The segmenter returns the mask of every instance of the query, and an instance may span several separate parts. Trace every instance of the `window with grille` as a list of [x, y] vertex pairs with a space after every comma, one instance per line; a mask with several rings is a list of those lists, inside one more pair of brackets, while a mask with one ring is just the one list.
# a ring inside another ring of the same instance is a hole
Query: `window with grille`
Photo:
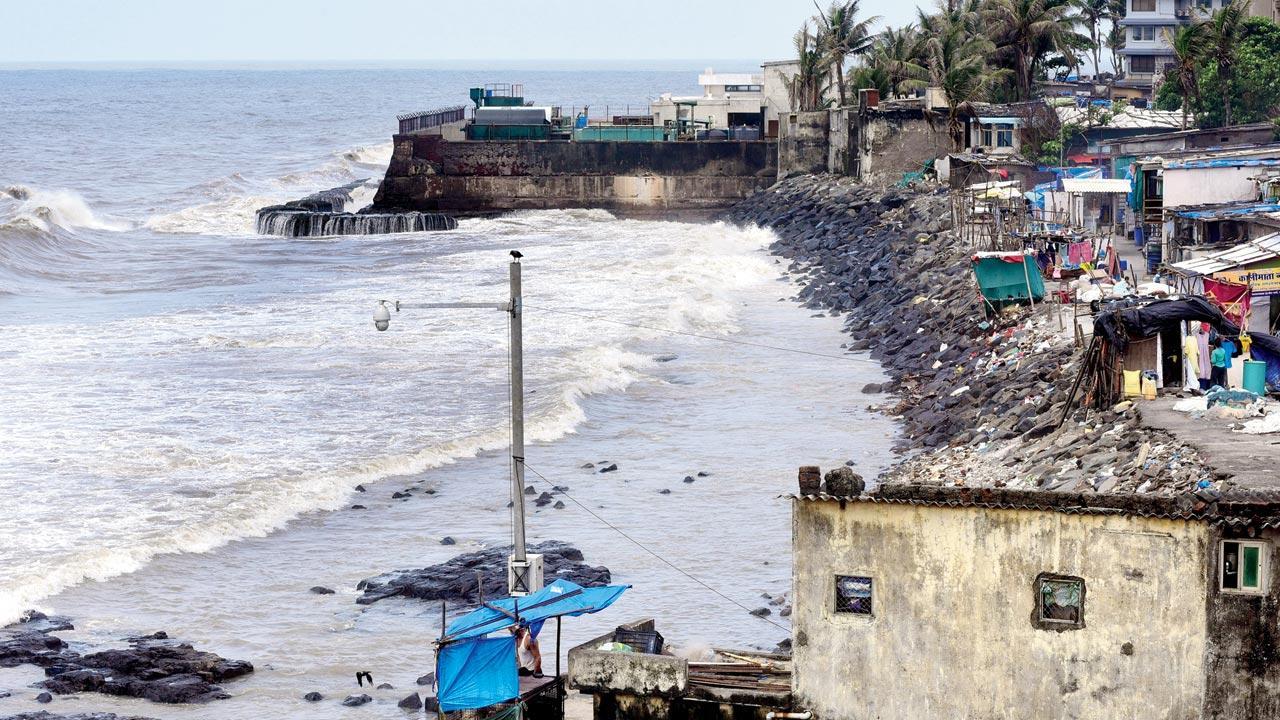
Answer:
[[1230, 540], [1221, 542], [1220, 555], [1220, 587], [1223, 591], [1256, 594], [1265, 594], [1267, 567], [1267, 546], [1263, 542]]
[[835, 579], [835, 612], [872, 616], [872, 592], [873, 582], [872, 578], [863, 576], [849, 576], [837, 575]]
[[1156, 0], [1131, 0], [1131, 10], [1135, 12], [1154, 12], [1156, 9]]
[[1134, 26], [1132, 29], [1132, 38], [1136, 41], [1150, 41], [1155, 39], [1156, 35], [1156, 28], [1152, 26]]
[[1084, 628], [1085, 581], [1081, 578], [1043, 573], [1036, 578], [1034, 585], [1036, 608], [1035, 615], [1036, 625], [1043, 629], [1066, 630]]
[[1130, 72], [1135, 73], [1153, 73], [1155, 70], [1155, 58], [1152, 56], [1134, 56], [1130, 58]]

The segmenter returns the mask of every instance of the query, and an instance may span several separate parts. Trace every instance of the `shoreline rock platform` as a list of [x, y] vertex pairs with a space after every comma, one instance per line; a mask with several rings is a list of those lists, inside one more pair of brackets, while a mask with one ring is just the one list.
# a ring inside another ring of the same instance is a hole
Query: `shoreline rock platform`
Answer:
[[0, 668], [29, 664], [43, 668], [47, 679], [36, 684], [56, 695], [90, 691], [113, 695], [136, 697], [168, 704], [200, 703], [231, 697], [217, 684], [252, 673], [253, 665], [247, 661], [229, 660], [213, 653], [195, 650], [192, 645], [172, 640], [163, 632], [126, 639], [127, 647], [82, 654], [71, 649], [65, 641], [50, 633], [74, 629], [69, 619], [32, 612], [19, 622], [0, 629]]
[[[440, 600], [469, 604], [477, 604], [477, 583], [484, 598], [504, 597], [507, 589], [507, 558], [511, 551], [511, 546], [489, 548], [457, 556], [443, 563], [420, 569], [394, 571], [360, 581], [356, 589], [364, 592], [355, 602], [367, 605], [392, 597], [400, 596], [429, 601]], [[607, 567], [588, 565], [581, 551], [564, 542], [551, 540], [529, 545], [528, 552], [542, 554], [547, 582], [562, 577], [585, 587], [607, 585], [612, 577]]]

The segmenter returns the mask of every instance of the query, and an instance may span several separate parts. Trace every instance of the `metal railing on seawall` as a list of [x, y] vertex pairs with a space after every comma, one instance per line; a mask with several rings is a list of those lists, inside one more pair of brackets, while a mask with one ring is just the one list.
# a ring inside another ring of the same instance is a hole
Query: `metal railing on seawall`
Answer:
[[398, 115], [399, 129], [399, 134], [405, 134], [425, 129], [437, 127], [447, 124], [464, 120], [467, 106], [459, 105], [446, 108]]

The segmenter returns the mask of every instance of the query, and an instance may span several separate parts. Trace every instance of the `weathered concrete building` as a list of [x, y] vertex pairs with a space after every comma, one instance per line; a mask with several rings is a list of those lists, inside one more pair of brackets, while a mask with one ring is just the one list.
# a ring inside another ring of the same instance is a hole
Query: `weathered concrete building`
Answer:
[[1276, 644], [1278, 578], [1270, 566], [1280, 518], [1280, 496], [1246, 493], [1208, 505], [1193, 499], [915, 486], [885, 486], [868, 495], [837, 497], [823, 494], [794, 496], [794, 703], [824, 720], [864, 718], [1077, 718], [1256, 719], [1280, 717], [1280, 651]]
[[880, 103], [863, 94], [858, 105], [821, 111], [788, 113], [782, 117], [779, 140], [778, 175], [782, 177], [797, 174], [827, 172], [855, 177], [868, 182], [888, 184], [900, 181], [906, 173], [918, 172], [930, 161], [947, 154], [953, 146], [944, 126], [945, 122], [929, 116], [921, 99]]

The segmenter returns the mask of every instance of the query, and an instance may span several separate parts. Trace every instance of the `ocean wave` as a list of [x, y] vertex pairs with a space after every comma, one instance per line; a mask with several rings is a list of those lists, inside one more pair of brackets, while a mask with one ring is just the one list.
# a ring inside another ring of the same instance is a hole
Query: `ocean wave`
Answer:
[[210, 199], [173, 211], [150, 216], [143, 223], [148, 229], [165, 234], [206, 234], [240, 236], [256, 234], [256, 213], [261, 207], [279, 204], [319, 191], [367, 179], [364, 185], [354, 192], [345, 210], [352, 213], [371, 203], [392, 152], [392, 143], [366, 147], [358, 147], [336, 153], [316, 167], [258, 181], [250, 180], [240, 172], [196, 187], [192, 193]]
[[72, 191], [60, 189], [43, 189], [20, 185], [12, 185], [0, 190], [0, 213], [5, 225], [18, 229], [29, 227], [48, 232], [58, 228], [73, 230], [82, 228], [87, 229], [113, 231], [124, 231], [132, 227], [129, 223], [96, 214], [84, 199]]
[[[285, 528], [288, 523], [309, 513], [339, 510], [351, 501], [357, 485], [368, 485], [391, 478], [413, 475], [509, 447], [509, 431], [503, 423], [485, 432], [434, 444], [413, 452], [382, 457], [331, 472], [272, 479], [252, 492], [232, 492], [230, 503], [213, 492], [173, 490], [174, 495], [193, 501], [220, 503], [219, 512], [144, 537], [134, 546], [102, 545], [50, 566], [39, 566], [15, 577], [7, 589], [0, 590], [0, 627], [14, 621], [27, 609], [39, 606], [43, 600], [87, 580], [102, 581], [139, 570], [160, 555], [209, 552], [234, 541], [265, 536]], [[525, 434], [528, 442], [552, 442], [572, 433], [587, 418], [582, 403], [590, 395], [621, 391], [642, 377], [641, 370], [655, 362], [645, 355], [602, 346], [579, 351], [566, 360], [578, 370], [579, 378], [563, 387], [554, 403], [529, 419]], [[198, 457], [186, 448], [172, 446], [140, 452], [134, 461], [164, 469], [208, 470], [208, 459]], [[228, 458], [223, 461], [249, 472], [252, 458]], [[177, 511], [178, 507], [151, 508], [163, 514]]]

